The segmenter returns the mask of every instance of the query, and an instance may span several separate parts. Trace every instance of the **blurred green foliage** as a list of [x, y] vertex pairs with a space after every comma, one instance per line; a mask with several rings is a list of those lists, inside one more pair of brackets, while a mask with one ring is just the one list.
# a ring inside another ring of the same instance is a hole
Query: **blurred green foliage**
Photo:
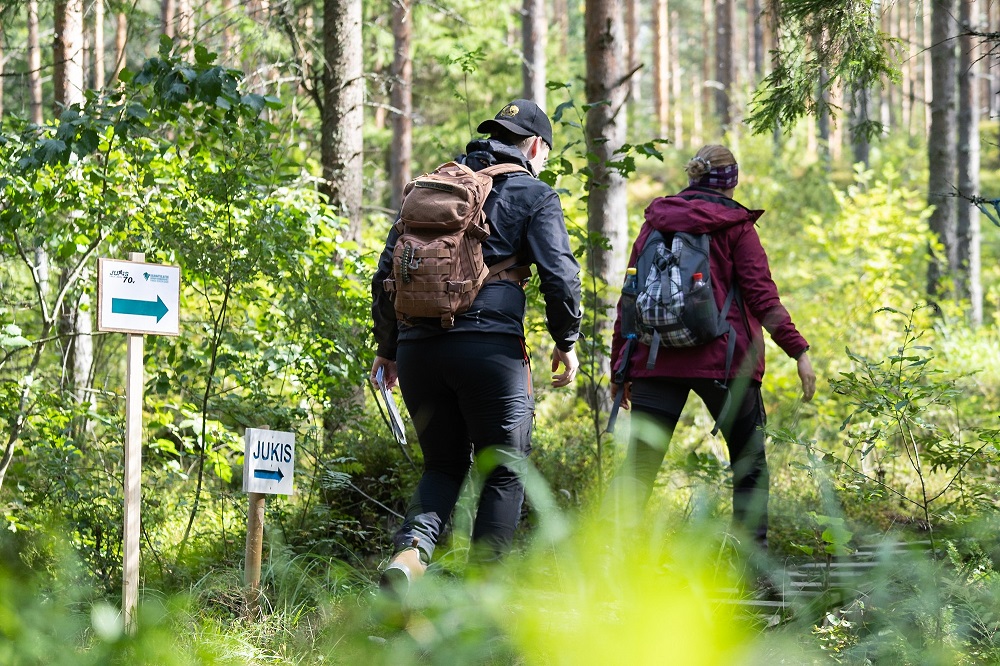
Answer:
[[[388, 225], [382, 155], [391, 138], [383, 125], [366, 134], [366, 192], [372, 205], [361, 244], [346, 242], [343, 224], [318, 197], [301, 137], [309, 122], [198, 47], [188, 62], [165, 42], [159, 54], [129, 74], [118, 92], [94, 94], [47, 127], [7, 121], [0, 147], [0, 443], [13, 442], [13, 461], [0, 492], [0, 662], [13, 664], [486, 663], [867, 663], [993, 663], [1000, 659], [994, 464], [1000, 357], [995, 318], [1000, 309], [1000, 246], [995, 229], [984, 225], [984, 286], [988, 324], [975, 331], [966, 326], [958, 304], [932, 316], [923, 303], [928, 247], [925, 157], [909, 137], [891, 137], [873, 148], [870, 168], [810, 160], [801, 126], [776, 145], [770, 138], [730, 135], [741, 169], [740, 202], [768, 211], [758, 227], [784, 302], [808, 340], [821, 383], [816, 401], [802, 405], [794, 364], [769, 342], [764, 393], [771, 429], [773, 556], [760, 567], [777, 570], [780, 557], [830, 558], [883, 539], [923, 538], [932, 519], [939, 546], [935, 556], [883, 561], [872, 576], [876, 591], [862, 602], [809, 612], [769, 632], [717, 600], [747, 583], [752, 558], [728, 530], [728, 467], [707, 415], [694, 399], [680, 421], [649, 509], [633, 534], [599, 521], [604, 484], [620, 460], [630, 424], [624, 414], [615, 439], [600, 434], [605, 418], [580, 395], [548, 388], [549, 350], [536, 283], [529, 286], [529, 335], [538, 404], [527, 513], [514, 558], [499, 568], [480, 570], [466, 566], [469, 491], [432, 574], [413, 590], [414, 622], [406, 633], [379, 626], [373, 581], [419, 471], [417, 448], [396, 446], [373, 400], [360, 393], [370, 361], [367, 284]], [[137, 635], [126, 634], [116, 611], [121, 572], [123, 372], [121, 335], [96, 335], [95, 401], [80, 401], [64, 374], [67, 342], [57, 336], [61, 304], [93, 307], [94, 258], [131, 252], [183, 268], [183, 336], [147, 338], [142, 561], [143, 591]], [[429, 5], [415, 5], [426, 29], [416, 67], [424, 94], [415, 126], [415, 172], [461, 152], [478, 119], [517, 91], [518, 56]], [[246, 499], [240, 491], [243, 428], [263, 424], [297, 433], [296, 495], [268, 500], [263, 616], [247, 619], [241, 585]], [[859, 465], [857, 443], [871, 439], [888, 483], [908, 494], [918, 482], [883, 423], [885, 387], [866, 376], [886, 376], [913, 354], [941, 373], [908, 376], [913, 418], [919, 418], [930, 473], [963, 473], [925, 516], [883, 488], [846, 474], [825, 451]], [[558, 143], [544, 178], [560, 191], [574, 247], [581, 259], [596, 240], [586, 234], [587, 168], [582, 140], [582, 92], [575, 82], [550, 85]], [[635, 232], [650, 198], [680, 190], [690, 149], [636, 140], [621, 165], [629, 174], [629, 225]], [[917, 312], [910, 326], [935, 355], [901, 352], [897, 320], [888, 309]], [[468, 2], [481, 23], [512, 28], [512, 3]], [[373, 57], [389, 51], [381, 3], [366, 3]], [[589, 338], [582, 347], [593, 360], [609, 341]], [[552, 77], [572, 81], [569, 62], [557, 62]], [[853, 385], [838, 395], [830, 380], [854, 377]], [[649, 136], [650, 119], [638, 118], [635, 136]], [[1000, 180], [990, 169], [983, 174], [984, 192]], [[615, 288], [591, 282], [591, 297]], [[590, 389], [607, 381], [591, 369]], [[51, 278], [40, 279], [43, 256]]]

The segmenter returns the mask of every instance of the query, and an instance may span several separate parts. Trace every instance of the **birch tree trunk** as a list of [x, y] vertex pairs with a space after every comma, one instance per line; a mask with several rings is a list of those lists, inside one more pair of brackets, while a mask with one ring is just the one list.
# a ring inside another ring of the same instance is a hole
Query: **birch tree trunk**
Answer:
[[403, 189], [411, 177], [412, 145], [412, 13], [410, 0], [394, 0], [392, 23], [395, 48], [391, 76], [390, 106], [393, 110], [392, 126], [393, 130], [393, 141], [390, 160], [391, 209], [398, 210], [401, 204]]
[[362, 0], [324, 0], [323, 42], [325, 58], [323, 102], [321, 124], [321, 156], [324, 185], [322, 189], [335, 209], [349, 220], [349, 239], [359, 241], [361, 237], [361, 214], [363, 151], [362, 135], [363, 123]]
[[547, 39], [547, 19], [544, 0], [523, 0], [522, 13], [522, 46], [523, 52], [522, 71], [523, 97], [532, 100], [544, 110], [546, 106], [546, 93], [547, 61], [546, 57]]
[[[958, 189], [963, 195], [970, 196], [979, 193], [980, 146], [979, 125], [979, 60], [976, 56], [977, 40], [969, 35], [963, 35], [959, 40], [959, 70], [958, 89], [959, 105], [957, 129], [958, 137], [957, 149]], [[959, 271], [959, 294], [969, 301], [968, 317], [971, 327], [980, 327], [983, 317], [983, 293], [981, 279], [981, 237], [979, 208], [960, 197], [957, 201], [957, 252]], [[960, 0], [960, 23], [965, 33], [968, 28], [977, 29], [976, 4], [974, 0]]]
[[[585, 130], [588, 151], [594, 155], [590, 164], [593, 173], [588, 190], [588, 231], [591, 237], [602, 236], [608, 240], [607, 250], [602, 243], [590, 243], [587, 260], [590, 276], [604, 283], [593, 290], [593, 301], [585, 305], [594, 315], [594, 329], [588, 333], [591, 340], [606, 340], [614, 320], [616, 299], [612, 299], [610, 285], [617, 285], [625, 269], [628, 238], [625, 178], [607, 163], [616, 159], [626, 137], [626, 118], [624, 107], [627, 91], [624, 68], [622, 42], [624, 35], [621, 0], [585, 0], [586, 100], [591, 106], [586, 115]], [[598, 357], [597, 377], [607, 376], [609, 363], [607, 357]], [[608, 396], [595, 392], [590, 397], [595, 406], [606, 406]]]
[[27, 55], [28, 65], [29, 100], [29, 112], [31, 122], [37, 125], [41, 125], [43, 120], [42, 103], [41, 62], [41, 53], [39, 33], [38, 4], [37, 0], [28, 0], [27, 4], [28, 14], [28, 23], [27, 27], [28, 35]]
[[[61, 0], [55, 5], [54, 63], [55, 112], [58, 116], [64, 108], [84, 102], [84, 37], [83, 0]], [[89, 390], [94, 357], [93, 348], [93, 324], [90, 297], [86, 290], [80, 290], [71, 298], [67, 298], [59, 312], [58, 330], [63, 341], [64, 363], [67, 373], [65, 382], [80, 404], [89, 402], [92, 408], [96, 407], [95, 397]], [[70, 283], [71, 278], [69, 269], [62, 271], [59, 276], [59, 289], [75, 290], [76, 286]], [[73, 218], [83, 216], [85, 211], [77, 209], [66, 213]], [[80, 424], [85, 431], [90, 427], [89, 419], [84, 418]]]
[[931, 128], [928, 141], [928, 200], [935, 208], [929, 220], [930, 227], [943, 247], [943, 255], [932, 255], [928, 275], [928, 294], [933, 298], [941, 296], [944, 279], [958, 277], [956, 210], [953, 186], [956, 181], [956, 118], [955, 103], [957, 74], [955, 48], [955, 33], [956, 0], [933, 0], [931, 47], [932, 73]]

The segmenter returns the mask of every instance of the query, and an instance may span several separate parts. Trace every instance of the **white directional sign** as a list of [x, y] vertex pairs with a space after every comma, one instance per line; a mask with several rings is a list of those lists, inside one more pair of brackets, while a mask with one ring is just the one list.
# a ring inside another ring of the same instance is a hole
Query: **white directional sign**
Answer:
[[179, 335], [179, 310], [180, 268], [174, 266], [98, 258], [98, 330], [143, 334]]
[[252, 493], [293, 495], [294, 451], [294, 433], [262, 429], [247, 428], [245, 438], [245, 451], [243, 485], [244, 492]]

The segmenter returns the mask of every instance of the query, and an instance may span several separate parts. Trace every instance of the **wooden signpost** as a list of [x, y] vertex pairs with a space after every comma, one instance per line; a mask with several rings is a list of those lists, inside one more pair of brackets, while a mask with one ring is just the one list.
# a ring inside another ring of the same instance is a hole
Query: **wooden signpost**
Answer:
[[98, 258], [98, 331], [127, 332], [126, 405], [124, 456], [123, 601], [122, 606], [126, 630], [135, 631], [135, 611], [138, 599], [140, 532], [142, 424], [144, 376], [143, 368], [144, 334], [179, 335], [179, 307], [180, 271], [179, 267], [143, 263], [144, 253], [130, 253], [128, 261]]
[[266, 498], [268, 494], [293, 495], [294, 455], [294, 433], [271, 430], [265, 426], [260, 428], [246, 428], [243, 485], [243, 490], [248, 493], [247, 529], [244, 579], [248, 614], [256, 614], [259, 607], [263, 533]]

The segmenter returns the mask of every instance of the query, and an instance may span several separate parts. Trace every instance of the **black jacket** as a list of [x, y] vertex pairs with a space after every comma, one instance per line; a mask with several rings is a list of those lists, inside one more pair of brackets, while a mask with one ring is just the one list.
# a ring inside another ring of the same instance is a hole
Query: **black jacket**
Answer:
[[[496, 177], [484, 207], [491, 233], [483, 242], [484, 261], [489, 266], [512, 256], [520, 257], [518, 265], [534, 265], [541, 281], [541, 291], [545, 299], [547, 327], [556, 345], [564, 351], [570, 351], [579, 336], [581, 287], [579, 265], [571, 251], [558, 195], [549, 185], [524, 172]], [[525, 294], [519, 284], [504, 280], [491, 281], [483, 286], [469, 310], [456, 318], [454, 329], [442, 329], [439, 318], [419, 318], [410, 323], [397, 322], [392, 301], [383, 288], [383, 281], [391, 275], [393, 249], [399, 235], [393, 228], [389, 235], [372, 282], [374, 334], [379, 356], [395, 360], [397, 341], [419, 339], [451, 332], [472, 332], [505, 333], [524, 337]], [[467, 154], [458, 160], [477, 170], [498, 162], [519, 163], [531, 172], [531, 167], [518, 149], [491, 139], [473, 141], [467, 145]]]

